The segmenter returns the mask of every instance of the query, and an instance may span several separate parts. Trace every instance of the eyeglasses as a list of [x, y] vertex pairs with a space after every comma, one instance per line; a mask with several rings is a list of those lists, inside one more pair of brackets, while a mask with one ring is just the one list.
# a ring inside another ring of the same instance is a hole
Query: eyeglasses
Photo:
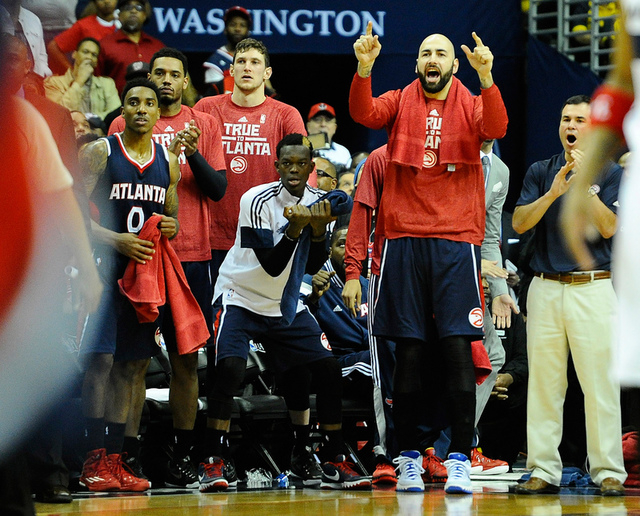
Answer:
[[325, 177], [333, 179], [336, 179], [336, 177], [332, 176], [328, 173], [322, 170], [317, 169], [317, 176], [320, 177]]
[[142, 12], [146, 9], [145, 8], [142, 4], [136, 3], [130, 3], [120, 8], [120, 11], [135, 11]]

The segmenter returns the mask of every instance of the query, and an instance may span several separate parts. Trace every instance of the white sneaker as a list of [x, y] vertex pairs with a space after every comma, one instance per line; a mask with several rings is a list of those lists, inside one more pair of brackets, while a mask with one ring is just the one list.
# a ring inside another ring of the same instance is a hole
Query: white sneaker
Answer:
[[396, 486], [396, 491], [420, 492], [424, 491], [424, 484], [421, 475], [424, 471], [422, 464], [422, 457], [419, 451], [411, 450], [401, 452], [399, 456], [393, 459], [393, 463], [397, 464], [398, 476], [398, 480]]
[[445, 486], [445, 492], [449, 494], [472, 494], [471, 480], [470, 479], [471, 464], [468, 458], [464, 454], [458, 453], [450, 453], [447, 460], [444, 463], [447, 470], [448, 476]]

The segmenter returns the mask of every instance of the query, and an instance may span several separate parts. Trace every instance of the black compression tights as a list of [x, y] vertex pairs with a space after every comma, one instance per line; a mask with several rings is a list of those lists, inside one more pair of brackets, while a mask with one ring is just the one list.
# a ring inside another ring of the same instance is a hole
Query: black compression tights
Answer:
[[[444, 367], [444, 401], [448, 409], [451, 426], [451, 441], [449, 452], [459, 452], [469, 455], [474, 430], [475, 408], [475, 376], [469, 340], [463, 337], [446, 337], [437, 344], [441, 351], [439, 355], [444, 363], [431, 363], [433, 367]], [[414, 339], [398, 339], [396, 349], [396, 369], [394, 375], [393, 415], [397, 432], [398, 444], [401, 450], [418, 449], [418, 435], [417, 428], [421, 418], [421, 411], [426, 406], [425, 399], [442, 394], [432, 389], [424, 393], [428, 386], [422, 383], [421, 379], [431, 354], [424, 342]]]

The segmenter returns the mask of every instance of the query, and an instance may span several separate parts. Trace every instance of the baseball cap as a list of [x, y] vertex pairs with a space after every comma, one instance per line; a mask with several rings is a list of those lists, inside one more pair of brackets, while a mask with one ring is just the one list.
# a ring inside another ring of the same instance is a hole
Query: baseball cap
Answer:
[[308, 116], [308, 120], [312, 119], [319, 114], [323, 112], [328, 112], [333, 118], [337, 117], [334, 109], [332, 106], [325, 103], [318, 103], [313, 105], [310, 110]]
[[124, 5], [133, 1], [138, 2], [145, 6], [145, 8], [148, 3], [148, 1], [146, 0], [119, 0], [117, 4], [117, 9], [119, 9], [124, 6]]
[[248, 21], [251, 26], [252, 20], [249, 11], [245, 8], [237, 5], [229, 8], [225, 11], [223, 19], [225, 23], [233, 16], [239, 16], [243, 17], [248, 20]]
[[139, 77], [146, 78], [150, 72], [150, 64], [142, 61], [137, 61], [128, 65], [126, 71], [125, 78], [126, 82]]

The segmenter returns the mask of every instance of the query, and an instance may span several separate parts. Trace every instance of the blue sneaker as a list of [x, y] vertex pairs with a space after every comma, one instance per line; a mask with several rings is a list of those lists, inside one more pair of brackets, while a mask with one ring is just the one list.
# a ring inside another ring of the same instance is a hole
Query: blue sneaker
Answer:
[[445, 486], [445, 492], [449, 494], [472, 494], [472, 490], [470, 477], [471, 469], [471, 464], [466, 455], [459, 453], [450, 453], [447, 460], [444, 463], [447, 470], [448, 477]]
[[422, 464], [423, 461], [420, 452], [415, 450], [402, 451], [399, 456], [393, 459], [393, 463], [397, 464], [398, 476], [398, 480], [396, 486], [396, 491], [409, 492], [420, 492], [424, 491], [424, 484], [421, 475], [424, 471]]

